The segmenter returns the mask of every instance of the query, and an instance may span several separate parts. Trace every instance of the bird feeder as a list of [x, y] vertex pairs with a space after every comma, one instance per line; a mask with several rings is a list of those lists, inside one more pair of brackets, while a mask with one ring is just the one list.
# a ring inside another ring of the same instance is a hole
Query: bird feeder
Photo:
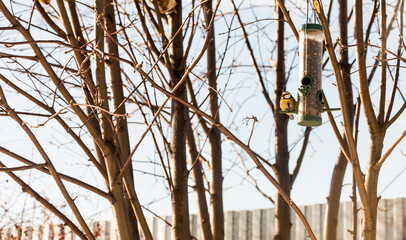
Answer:
[[323, 112], [322, 91], [322, 59], [323, 35], [322, 26], [318, 24], [302, 24], [299, 29], [299, 82], [297, 106], [298, 122], [299, 125], [312, 127], [321, 125], [322, 121], [321, 114]]

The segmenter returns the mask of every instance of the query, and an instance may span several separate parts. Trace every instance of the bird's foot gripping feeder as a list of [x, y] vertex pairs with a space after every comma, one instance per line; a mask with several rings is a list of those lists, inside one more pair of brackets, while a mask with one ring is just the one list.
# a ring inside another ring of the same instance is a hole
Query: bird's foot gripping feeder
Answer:
[[323, 37], [322, 26], [318, 24], [302, 24], [299, 29], [299, 77], [298, 100], [297, 106], [298, 120], [298, 124], [304, 126], [319, 126], [322, 122], [321, 114], [324, 110], [321, 97], [322, 95], [322, 59]]

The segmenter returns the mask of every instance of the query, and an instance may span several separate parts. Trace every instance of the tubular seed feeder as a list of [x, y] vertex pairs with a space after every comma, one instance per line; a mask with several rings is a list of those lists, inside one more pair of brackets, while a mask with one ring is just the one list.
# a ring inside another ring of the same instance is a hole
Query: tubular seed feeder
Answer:
[[322, 101], [322, 59], [323, 37], [323, 30], [321, 25], [308, 23], [300, 26], [299, 29], [299, 82], [297, 108], [298, 119], [297, 121], [299, 125], [312, 127], [321, 125], [322, 121], [321, 114], [324, 110], [324, 105]]

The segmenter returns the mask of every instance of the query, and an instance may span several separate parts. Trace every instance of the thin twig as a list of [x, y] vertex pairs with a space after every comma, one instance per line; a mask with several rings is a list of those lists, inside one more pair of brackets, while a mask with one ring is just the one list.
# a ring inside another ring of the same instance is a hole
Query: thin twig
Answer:
[[[400, 59], [397, 59], [395, 77], [391, 93], [389, 100], [386, 114], [385, 119], [386, 124], [389, 120], [392, 110], [396, 93], [397, 88], [399, 79], [400, 65]], [[399, 33], [398, 45], [397, 54], [399, 57], [402, 53], [403, 39], [403, 20], [404, 0], [401, 1], [400, 12]]]
[[29, 170], [35, 168], [40, 168], [48, 166], [45, 164], [34, 164], [32, 165], [16, 167], [11, 167], [7, 168], [3, 167], [0, 167], [0, 172], [9, 172], [20, 171]]
[[382, 166], [382, 165], [392, 152], [396, 147], [402, 140], [406, 135], [406, 129], [402, 134], [392, 145], [387, 151], [381, 158], [377, 163], [377, 166]]

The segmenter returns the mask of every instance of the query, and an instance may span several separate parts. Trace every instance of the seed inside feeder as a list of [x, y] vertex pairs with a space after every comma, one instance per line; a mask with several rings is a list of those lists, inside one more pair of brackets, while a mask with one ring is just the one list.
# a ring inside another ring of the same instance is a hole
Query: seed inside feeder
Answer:
[[321, 116], [322, 110], [319, 103], [320, 97], [318, 93], [322, 88], [322, 52], [323, 42], [322, 29], [321, 25], [315, 24], [305, 24], [300, 26], [299, 33], [299, 73], [298, 110], [298, 124], [305, 126], [320, 126], [322, 121]]

